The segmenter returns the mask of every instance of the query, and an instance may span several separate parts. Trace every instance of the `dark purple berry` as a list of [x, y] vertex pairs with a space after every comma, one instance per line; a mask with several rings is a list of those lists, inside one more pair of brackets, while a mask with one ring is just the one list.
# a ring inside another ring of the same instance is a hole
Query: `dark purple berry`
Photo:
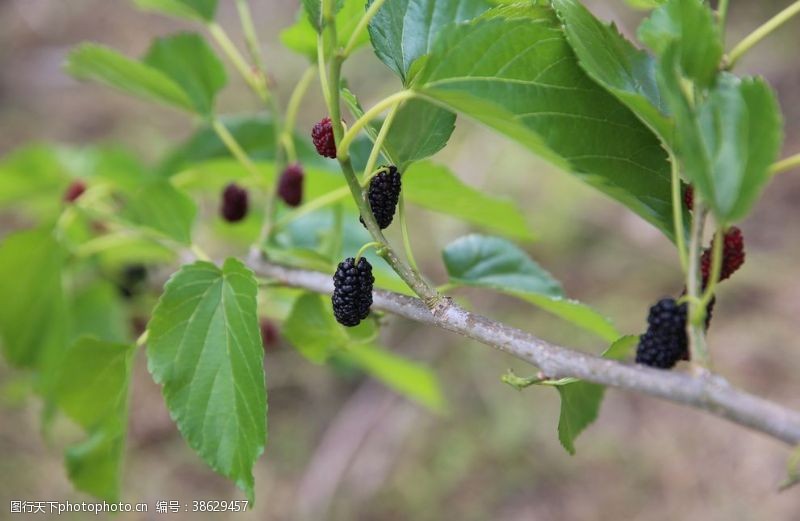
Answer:
[[[371, 179], [368, 192], [368, 200], [376, 221], [381, 229], [385, 229], [391, 224], [399, 198], [402, 186], [401, 183], [401, 176], [396, 167], [392, 165], [386, 170], [381, 171]], [[360, 218], [362, 224], [364, 224], [363, 218]]]
[[326, 117], [314, 125], [311, 133], [313, 142], [319, 154], [325, 157], [332, 158], [336, 158], [337, 154], [336, 150], [336, 146], [332, 124], [329, 117]]
[[233, 183], [229, 183], [222, 192], [221, 214], [224, 219], [229, 222], [237, 222], [242, 220], [248, 214], [248, 194], [247, 190]]
[[688, 359], [688, 338], [686, 330], [687, 316], [687, 304], [678, 305], [673, 298], [664, 298], [651, 307], [648, 318], [649, 327], [645, 334], [641, 335], [636, 354], [636, 363], [663, 369], [671, 369], [679, 360]]
[[350, 257], [340, 262], [333, 277], [334, 285], [334, 291], [332, 297], [332, 304], [335, 317], [340, 324], [350, 327], [356, 326], [369, 315], [372, 298], [372, 292], [374, 280], [370, 263], [363, 256], [356, 265], [354, 258]]
[[300, 164], [294, 164], [288, 166], [282, 173], [278, 181], [277, 194], [288, 206], [295, 207], [299, 205], [302, 201], [303, 195], [303, 190], [304, 172]]
[[68, 203], [71, 203], [78, 199], [86, 190], [87, 188], [86, 184], [80, 180], [75, 180], [68, 186], [63, 196], [63, 200]]

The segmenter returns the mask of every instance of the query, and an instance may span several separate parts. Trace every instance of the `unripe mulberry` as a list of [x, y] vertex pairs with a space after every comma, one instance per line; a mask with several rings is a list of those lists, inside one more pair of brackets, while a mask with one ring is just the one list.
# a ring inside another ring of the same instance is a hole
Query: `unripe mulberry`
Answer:
[[[401, 190], [401, 176], [396, 167], [392, 165], [388, 169], [381, 172], [376, 175], [371, 179], [368, 192], [368, 200], [374, 216], [377, 223], [381, 229], [385, 229], [391, 224], [399, 198]], [[364, 224], [363, 218], [360, 218], [362, 224]]]
[[242, 220], [248, 214], [248, 194], [247, 190], [233, 183], [229, 183], [225, 188], [222, 194], [221, 214], [224, 219], [229, 222], [237, 222]]
[[370, 263], [363, 256], [356, 265], [354, 258], [350, 257], [340, 262], [333, 277], [334, 289], [332, 300], [333, 311], [337, 321], [344, 326], [352, 327], [357, 325], [369, 315], [372, 298], [372, 292], [374, 280]]
[[[743, 237], [741, 230], [735, 226], [728, 229], [723, 240], [723, 257], [719, 280], [722, 281], [727, 279], [743, 265], [745, 260], [745, 255]], [[705, 249], [701, 257], [701, 268], [703, 287], [705, 287], [711, 275], [712, 267], [712, 248]]]
[[651, 307], [648, 318], [649, 327], [645, 334], [641, 336], [636, 353], [636, 362], [647, 366], [664, 369], [672, 368], [679, 360], [688, 358], [688, 338], [686, 330], [687, 316], [687, 304], [678, 305], [673, 298], [664, 298]]
[[693, 211], [694, 193], [694, 189], [692, 185], [686, 185], [683, 194], [683, 198], [684, 204], [689, 211]]
[[327, 116], [313, 126], [311, 133], [313, 142], [319, 154], [325, 157], [332, 158], [336, 158], [337, 155], [335, 139], [331, 119]]
[[68, 203], [71, 203], [78, 199], [86, 190], [86, 185], [83, 181], [79, 180], [75, 180], [69, 185], [64, 193], [63, 200]]
[[288, 166], [282, 173], [278, 181], [277, 194], [288, 206], [295, 207], [301, 203], [303, 195], [303, 190], [304, 172], [300, 164], [294, 164]]

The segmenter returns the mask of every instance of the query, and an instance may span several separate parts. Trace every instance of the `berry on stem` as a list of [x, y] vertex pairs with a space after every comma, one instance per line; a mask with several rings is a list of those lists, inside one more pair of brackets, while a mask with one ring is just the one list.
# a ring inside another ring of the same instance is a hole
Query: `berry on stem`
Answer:
[[79, 180], [74, 180], [67, 188], [63, 196], [63, 200], [68, 203], [71, 203], [75, 201], [86, 191], [87, 187], [83, 181]]
[[687, 307], [686, 303], [679, 305], [673, 298], [664, 298], [650, 308], [648, 319], [648, 330], [640, 338], [636, 354], [636, 363], [663, 369], [671, 369], [679, 360], [688, 359], [688, 336], [686, 331], [687, 317]]
[[224, 219], [229, 222], [237, 222], [242, 220], [248, 214], [248, 193], [246, 189], [241, 187], [234, 183], [230, 183], [224, 189], [222, 195], [221, 214]]
[[[734, 226], [728, 229], [724, 236], [723, 243], [723, 257], [719, 280], [720, 282], [729, 278], [744, 264], [745, 258], [744, 244], [742, 232], [739, 228]], [[706, 286], [711, 275], [712, 265], [712, 248], [708, 248], [703, 251], [701, 258], [701, 268], [703, 287]]]
[[[383, 170], [371, 179], [368, 191], [368, 200], [376, 221], [381, 229], [385, 229], [391, 224], [399, 198], [402, 186], [401, 181], [401, 175], [393, 164], [387, 170]], [[360, 218], [361, 223], [364, 224], [363, 218]]]
[[333, 130], [332, 123], [329, 117], [325, 117], [313, 126], [311, 134], [313, 142], [318, 153], [324, 157], [333, 158], [337, 157], [336, 145]]
[[684, 204], [689, 211], [693, 211], [694, 193], [694, 189], [692, 185], [686, 185], [683, 194], [683, 198]]
[[369, 315], [372, 298], [372, 292], [374, 281], [371, 264], [362, 256], [356, 265], [355, 258], [350, 257], [340, 262], [333, 277], [334, 285], [334, 291], [332, 297], [332, 304], [335, 317], [340, 324], [349, 327], [356, 326]]
[[295, 207], [299, 205], [302, 201], [303, 193], [304, 172], [300, 164], [294, 164], [286, 167], [279, 178], [277, 190], [278, 195], [288, 206]]

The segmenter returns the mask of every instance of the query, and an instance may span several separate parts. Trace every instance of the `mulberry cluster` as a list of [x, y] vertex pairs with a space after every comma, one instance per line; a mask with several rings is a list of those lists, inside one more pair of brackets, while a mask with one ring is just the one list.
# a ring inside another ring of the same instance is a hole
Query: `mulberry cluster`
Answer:
[[350, 257], [340, 262], [333, 277], [334, 285], [334, 290], [332, 298], [333, 311], [337, 321], [344, 326], [352, 327], [357, 325], [369, 315], [372, 298], [372, 292], [374, 280], [370, 263], [363, 256], [356, 265], [354, 258]]
[[[381, 229], [385, 229], [391, 224], [399, 198], [402, 186], [401, 181], [401, 175], [393, 164], [386, 169], [380, 172], [371, 179], [368, 192], [368, 200], [374, 216], [377, 223]], [[364, 224], [363, 218], [360, 218], [361, 223]]]
[[[723, 245], [723, 257], [719, 280], [722, 281], [727, 279], [743, 265], [745, 260], [745, 256], [743, 236], [741, 230], [737, 227], [732, 227], [724, 234]], [[707, 248], [703, 253], [701, 257], [701, 269], [703, 284], [704, 288], [711, 276], [712, 264], [712, 248]]]
[[85, 183], [79, 180], [75, 180], [68, 186], [63, 196], [63, 200], [68, 203], [71, 203], [78, 199], [86, 190], [86, 186]]
[[641, 336], [636, 353], [636, 363], [663, 369], [671, 369], [680, 359], [688, 359], [688, 338], [686, 330], [687, 316], [687, 304], [678, 305], [673, 298], [664, 298], [650, 308], [648, 319], [649, 327], [645, 334]]
[[242, 220], [248, 214], [248, 194], [247, 190], [233, 183], [229, 183], [224, 189], [222, 195], [221, 214], [224, 219], [229, 222], [237, 222]]
[[299, 205], [302, 201], [303, 195], [303, 190], [304, 172], [300, 164], [294, 164], [288, 166], [282, 173], [278, 181], [277, 194], [288, 206], [295, 207]]
[[325, 157], [332, 158], [336, 158], [337, 154], [335, 141], [331, 119], [327, 116], [313, 126], [311, 134], [313, 142], [318, 153]]

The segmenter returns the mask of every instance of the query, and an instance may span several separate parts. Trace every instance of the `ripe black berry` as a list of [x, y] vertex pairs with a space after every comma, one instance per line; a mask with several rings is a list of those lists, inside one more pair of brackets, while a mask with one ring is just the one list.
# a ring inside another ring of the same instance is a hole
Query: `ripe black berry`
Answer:
[[357, 325], [369, 315], [372, 298], [372, 291], [374, 280], [370, 263], [363, 256], [356, 265], [354, 258], [350, 257], [340, 262], [333, 277], [334, 285], [334, 290], [332, 298], [333, 311], [337, 321], [342, 325], [350, 327]]
[[248, 194], [247, 190], [233, 183], [229, 183], [225, 188], [222, 194], [221, 214], [224, 219], [229, 222], [237, 222], [243, 219], [248, 214]]
[[[745, 260], [745, 255], [743, 237], [740, 229], [734, 226], [728, 229], [724, 236], [723, 243], [723, 257], [719, 280], [722, 281], [727, 279], [743, 265]], [[703, 283], [703, 287], [705, 287], [711, 275], [712, 263], [712, 248], [707, 248], [703, 253], [701, 257], [701, 270]]]
[[326, 117], [314, 125], [311, 132], [313, 142], [319, 154], [325, 157], [336, 158], [337, 154], [336, 149], [336, 145], [331, 121], [329, 117]]
[[147, 277], [147, 267], [141, 264], [132, 264], [124, 267], [121, 272], [117, 283], [117, 287], [121, 295], [126, 298], [130, 298], [140, 293], [144, 288]]
[[[368, 192], [368, 200], [376, 221], [381, 229], [385, 229], [391, 224], [399, 198], [401, 190], [401, 176], [396, 167], [392, 165], [388, 169], [381, 172], [376, 175], [371, 179]], [[364, 224], [363, 218], [360, 218], [362, 224]]]
[[294, 164], [288, 166], [282, 173], [278, 181], [277, 194], [288, 206], [295, 207], [301, 203], [303, 194], [303, 188], [304, 172], [300, 164]]
[[637, 363], [657, 368], [668, 369], [673, 367], [679, 360], [688, 358], [688, 339], [686, 330], [687, 314], [687, 304], [678, 305], [673, 298], [664, 298], [651, 307], [648, 318], [649, 327], [645, 334], [641, 336], [637, 349], [636, 358]]
[[85, 191], [87, 187], [86, 187], [85, 183], [79, 180], [74, 180], [68, 187], [64, 193], [63, 198], [66, 203], [71, 203], [78, 199]]

